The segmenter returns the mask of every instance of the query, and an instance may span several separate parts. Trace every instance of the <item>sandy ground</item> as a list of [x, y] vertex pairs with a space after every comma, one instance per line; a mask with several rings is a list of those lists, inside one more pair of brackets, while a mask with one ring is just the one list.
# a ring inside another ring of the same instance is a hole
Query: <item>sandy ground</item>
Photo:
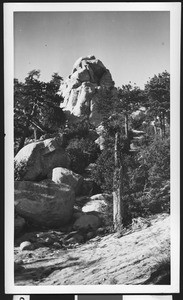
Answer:
[[98, 236], [90, 240], [84, 244], [79, 245], [72, 249], [55, 249], [47, 247], [37, 249], [30, 251], [26, 250], [22, 252], [17, 246], [15, 249], [15, 261], [20, 261], [20, 270], [15, 273], [15, 285], [64, 285], [111, 284], [125, 284], [129, 285], [144, 284], [156, 284], [151, 280], [153, 272], [166, 263], [170, 256], [170, 216], [163, 214], [157, 216], [151, 220], [151, 226], [145, 229], [138, 229], [133, 232], [131, 231], [125, 233], [125, 235], [119, 237], [116, 233], [106, 235], [102, 237]]

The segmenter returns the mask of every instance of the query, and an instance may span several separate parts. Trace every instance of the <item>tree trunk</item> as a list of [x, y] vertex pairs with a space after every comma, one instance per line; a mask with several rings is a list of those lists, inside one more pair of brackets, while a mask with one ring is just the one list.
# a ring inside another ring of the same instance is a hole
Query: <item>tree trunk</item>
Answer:
[[162, 117], [163, 129], [163, 137], [165, 137], [166, 133], [165, 119], [165, 115], [164, 112]]
[[26, 125], [25, 125], [23, 134], [21, 138], [17, 152], [18, 153], [24, 146], [25, 140], [28, 134], [28, 130], [30, 122], [30, 116], [29, 116], [26, 122]]
[[128, 130], [129, 132], [128, 125], [128, 116], [129, 115], [125, 114], [125, 134], [127, 138], [128, 136]]
[[25, 140], [28, 134], [28, 131], [32, 117], [35, 115], [36, 111], [36, 107], [37, 107], [36, 103], [34, 103], [31, 114], [27, 116], [26, 124], [25, 125], [23, 135], [20, 141], [19, 146], [17, 152], [19, 152], [24, 146]]
[[154, 118], [154, 126], [153, 124], [154, 131], [155, 136], [157, 133], [157, 129], [156, 118]]
[[37, 141], [37, 130], [38, 129], [34, 128], [34, 140]]
[[118, 141], [119, 135], [117, 132], [115, 135], [115, 136], [114, 159], [115, 157], [115, 167], [113, 181], [113, 220], [114, 230], [119, 231], [121, 230], [123, 221], [122, 210], [122, 178], [123, 172], [121, 164], [119, 163], [118, 156]]
[[163, 138], [163, 123], [162, 116], [160, 116], [160, 137]]

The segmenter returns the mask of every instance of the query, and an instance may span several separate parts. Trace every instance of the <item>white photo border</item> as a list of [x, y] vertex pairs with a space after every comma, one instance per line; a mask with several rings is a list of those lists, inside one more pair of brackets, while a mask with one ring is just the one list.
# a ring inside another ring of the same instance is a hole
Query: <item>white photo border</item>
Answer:
[[[106, 294], [117, 293], [121, 294], [130, 293], [144, 293], [148, 294], [153, 293], [157, 294], [164, 293], [168, 294], [179, 292], [180, 256], [180, 51], [181, 17], [181, 2], [160, 2], [109, 3], [83, 3], [75, 2], [73, 3], [4, 3], [4, 43], [5, 99], [5, 292], [13, 294], [51, 294], [55, 293], [64, 294], [86, 294], [90, 293], [101, 294]], [[14, 234], [14, 183], [13, 146], [14, 142], [13, 137], [13, 89], [14, 67], [14, 31], [13, 16], [14, 12], [22, 12], [35, 11], [53, 11], [114, 11], [170, 11], [170, 54], [171, 94], [171, 164], [170, 162], [171, 169], [171, 285], [147, 285], [87, 285], [31, 286], [15, 286], [14, 281], [14, 254], [13, 250]]]

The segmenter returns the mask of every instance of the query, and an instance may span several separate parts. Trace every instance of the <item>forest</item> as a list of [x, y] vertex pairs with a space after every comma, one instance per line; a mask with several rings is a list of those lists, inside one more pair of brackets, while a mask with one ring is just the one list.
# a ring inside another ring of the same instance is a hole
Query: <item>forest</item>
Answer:
[[[111, 89], [103, 91], [96, 103], [97, 110], [100, 114], [102, 119], [101, 123], [103, 127], [103, 150], [95, 141], [91, 133], [96, 130], [95, 126], [90, 122], [89, 113], [86, 106], [82, 106], [82, 113], [76, 122], [72, 122], [60, 106], [64, 99], [58, 92], [63, 82], [63, 78], [55, 72], [49, 82], [40, 81], [41, 70], [31, 70], [23, 83], [14, 78], [14, 150], [15, 156], [25, 145], [52, 137], [63, 137], [63, 146], [71, 161], [70, 169], [77, 174], [84, 174], [86, 169], [90, 164], [95, 166], [90, 170], [95, 192], [113, 194], [113, 202], [116, 195], [119, 201], [116, 205], [118, 216], [115, 222], [114, 203], [108, 199], [109, 226], [128, 226], [135, 217], [144, 217], [163, 212], [170, 213], [170, 74], [166, 71], [153, 76], [145, 85], [143, 89], [131, 83], [117, 87], [115, 95], [111, 94]], [[23, 165], [15, 165], [15, 180], [22, 180], [24, 171]]]

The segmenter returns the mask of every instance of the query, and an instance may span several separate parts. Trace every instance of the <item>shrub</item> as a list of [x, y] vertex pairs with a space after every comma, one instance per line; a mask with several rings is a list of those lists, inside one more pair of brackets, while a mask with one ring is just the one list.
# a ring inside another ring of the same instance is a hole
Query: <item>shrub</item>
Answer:
[[65, 141], [65, 147], [69, 145], [70, 140], [74, 139], [78, 139], [87, 138], [89, 134], [91, 129], [94, 129], [93, 125], [88, 122], [88, 121], [84, 119], [85, 120], [79, 120], [78, 122], [70, 123], [69, 122], [68, 127], [66, 127], [63, 133], [64, 133]]
[[99, 146], [89, 139], [88, 138], [84, 138], [78, 139], [80, 138], [75, 138], [70, 140], [68, 146], [66, 147], [66, 151], [68, 154], [71, 160], [71, 170], [77, 173], [82, 174], [87, 166], [91, 163], [95, 162], [100, 152]]

